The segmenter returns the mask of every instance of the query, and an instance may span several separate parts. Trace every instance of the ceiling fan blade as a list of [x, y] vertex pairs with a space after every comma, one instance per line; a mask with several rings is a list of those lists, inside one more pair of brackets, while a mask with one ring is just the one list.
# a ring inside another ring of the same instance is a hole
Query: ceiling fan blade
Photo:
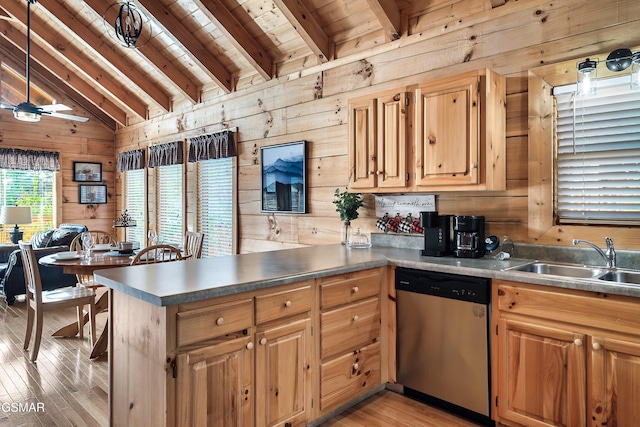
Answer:
[[43, 114], [53, 117], [61, 118], [80, 122], [85, 122], [89, 120], [89, 118], [78, 116], [68, 114], [53, 112], [48, 112], [44, 111]]
[[0, 104], [0, 108], [6, 110], [13, 110], [15, 107], [16, 106], [4, 104]]
[[38, 107], [41, 108], [43, 112], [47, 112], [68, 111], [73, 109], [63, 104], [52, 104], [48, 105], [42, 105]]

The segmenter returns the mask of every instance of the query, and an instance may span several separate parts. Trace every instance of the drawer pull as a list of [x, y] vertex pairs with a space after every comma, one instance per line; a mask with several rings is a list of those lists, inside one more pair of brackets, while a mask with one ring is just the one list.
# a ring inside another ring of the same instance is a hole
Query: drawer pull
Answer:
[[597, 351], [601, 349], [601, 345], [599, 343], [595, 342], [592, 345], [593, 350], [596, 350]]
[[291, 307], [292, 303], [290, 300], [288, 300], [284, 303], [285, 307]]
[[574, 344], [579, 347], [583, 344], [581, 339], [577, 338], [574, 340]]
[[359, 292], [359, 288], [356, 286], [355, 286], [352, 288], [352, 292], [355, 293]]
[[253, 344], [254, 343], [250, 342], [246, 344], [246, 347], [249, 351], [250, 350], [253, 348]]
[[359, 365], [358, 363], [354, 363], [352, 369], [353, 367], [353, 371], [357, 371], [359, 369]]
[[223, 325], [224, 321], [223, 317], [218, 317], [220, 318], [216, 319], [216, 325], [220, 326]]
[[357, 322], [359, 318], [358, 315], [354, 315], [353, 318], [354, 323], [356, 320]]
[[267, 339], [266, 338], [262, 338], [260, 341], [261, 346], [262, 345], [265, 345], [267, 343]]

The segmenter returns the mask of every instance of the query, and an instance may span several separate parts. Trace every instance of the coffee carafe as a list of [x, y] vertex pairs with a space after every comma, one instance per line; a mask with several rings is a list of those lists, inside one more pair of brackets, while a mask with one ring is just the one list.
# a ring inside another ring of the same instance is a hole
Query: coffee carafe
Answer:
[[444, 256], [451, 253], [450, 239], [451, 215], [438, 215], [438, 212], [420, 212], [420, 223], [423, 228], [424, 242], [424, 249], [420, 251], [422, 256]]
[[454, 249], [454, 253], [457, 257], [470, 258], [478, 258], [484, 256], [485, 240], [485, 216], [453, 216]]

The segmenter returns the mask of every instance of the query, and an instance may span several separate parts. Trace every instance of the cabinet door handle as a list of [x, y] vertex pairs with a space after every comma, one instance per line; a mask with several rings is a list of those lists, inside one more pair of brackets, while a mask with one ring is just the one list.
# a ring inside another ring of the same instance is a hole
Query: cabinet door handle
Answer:
[[253, 344], [252, 342], [248, 342], [246, 345], [246, 347], [249, 351], [250, 350], [253, 348]]
[[583, 344], [581, 339], [577, 338], [574, 340], [574, 344], [579, 347]]
[[356, 320], [357, 322], [359, 318], [358, 315], [354, 315], [353, 318], [354, 323]]
[[220, 326], [221, 325], [225, 322], [224, 321], [223, 317], [218, 317], [220, 318], [216, 319], [216, 325]]
[[597, 351], [601, 349], [601, 344], [600, 344], [596, 342], [592, 343], [592, 348]]
[[352, 292], [355, 293], [359, 292], [359, 288], [356, 286], [355, 286], [352, 288]]
[[284, 304], [285, 307], [291, 307], [292, 303], [290, 300], [287, 300]]
[[352, 367], [354, 371], [357, 371], [359, 369], [359, 365], [358, 363], [354, 363]]
[[260, 343], [259, 341], [260, 345], [265, 345], [267, 343], [267, 339], [265, 338], [261, 338]]
[[378, 176], [384, 173], [383, 172], [383, 171], [378, 170], [377, 172], [376, 170], [376, 175], [378, 175]]

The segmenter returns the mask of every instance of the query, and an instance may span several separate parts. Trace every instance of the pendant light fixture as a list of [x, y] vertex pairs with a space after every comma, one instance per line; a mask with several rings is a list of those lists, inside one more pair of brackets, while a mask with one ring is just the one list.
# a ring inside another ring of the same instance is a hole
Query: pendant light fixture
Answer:
[[[149, 18], [143, 13], [141, 9], [132, 2], [128, 1], [120, 1], [114, 3], [107, 8], [103, 17], [108, 34], [117, 40], [122, 47], [138, 49], [145, 45], [151, 39], [152, 33], [152, 29]], [[115, 19], [112, 18], [117, 11]]]

